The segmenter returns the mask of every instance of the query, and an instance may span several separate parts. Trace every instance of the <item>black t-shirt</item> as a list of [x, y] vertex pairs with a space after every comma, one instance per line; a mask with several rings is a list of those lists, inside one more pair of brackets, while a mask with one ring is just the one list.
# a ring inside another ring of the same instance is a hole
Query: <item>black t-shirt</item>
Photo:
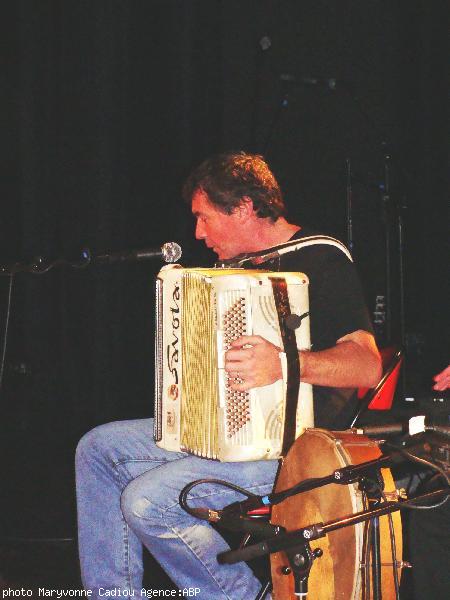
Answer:
[[[305, 273], [309, 279], [310, 327], [311, 331], [311, 351], [317, 351], [333, 347], [340, 337], [360, 329], [373, 333], [372, 325], [363, 296], [359, 279], [354, 265], [340, 249], [329, 245], [314, 245], [289, 252], [278, 258], [265, 262], [257, 267], [278, 271], [296, 271]], [[327, 429], [347, 429], [357, 404], [355, 389], [314, 386], [314, 406], [315, 426]], [[292, 240], [319, 234], [308, 228], [302, 228], [291, 238]]]

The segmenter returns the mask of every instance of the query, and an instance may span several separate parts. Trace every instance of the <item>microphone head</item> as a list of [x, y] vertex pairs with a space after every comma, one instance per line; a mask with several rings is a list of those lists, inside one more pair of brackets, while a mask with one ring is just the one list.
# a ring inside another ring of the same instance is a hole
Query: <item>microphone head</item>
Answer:
[[179, 244], [175, 242], [166, 242], [161, 248], [162, 255], [165, 262], [169, 263], [173, 263], [179, 260], [182, 254], [182, 250]]

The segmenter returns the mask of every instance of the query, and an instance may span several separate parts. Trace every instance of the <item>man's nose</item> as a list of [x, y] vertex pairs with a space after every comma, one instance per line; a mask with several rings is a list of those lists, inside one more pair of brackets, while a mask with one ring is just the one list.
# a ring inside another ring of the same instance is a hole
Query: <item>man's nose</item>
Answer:
[[206, 236], [205, 229], [202, 223], [198, 220], [197, 221], [195, 231], [195, 235], [196, 239], [204, 239]]

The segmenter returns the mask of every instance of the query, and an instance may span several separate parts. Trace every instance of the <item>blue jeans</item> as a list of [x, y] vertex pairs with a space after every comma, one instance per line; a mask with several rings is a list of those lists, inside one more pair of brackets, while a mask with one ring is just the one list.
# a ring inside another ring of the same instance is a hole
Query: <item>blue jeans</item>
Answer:
[[[216, 478], [229, 481], [257, 494], [266, 494], [271, 491], [277, 468], [277, 461], [260, 461], [237, 463], [224, 463], [203, 459], [183, 453], [169, 452], [158, 448], [153, 441], [153, 419], [108, 423], [93, 429], [83, 437], [77, 448], [76, 462], [79, 549], [83, 586], [93, 591], [91, 598], [105, 598], [106, 590], [118, 590], [139, 599], [141, 594], [143, 570], [142, 559], [142, 543], [147, 548], [179, 588], [200, 588], [200, 593], [193, 597], [208, 600], [252, 600], [260, 588], [260, 583], [246, 564], [218, 565], [216, 555], [229, 548], [221, 535], [206, 522], [192, 517], [181, 508], [178, 500], [181, 489], [190, 482], [202, 478]], [[232, 502], [244, 499], [243, 495], [221, 486], [206, 484], [194, 489], [190, 495], [190, 505], [220, 509]]]

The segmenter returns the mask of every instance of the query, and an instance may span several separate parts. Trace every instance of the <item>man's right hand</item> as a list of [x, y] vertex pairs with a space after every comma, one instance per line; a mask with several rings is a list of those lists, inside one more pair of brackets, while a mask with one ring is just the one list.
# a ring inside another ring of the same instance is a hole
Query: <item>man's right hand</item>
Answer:
[[260, 336], [243, 336], [231, 343], [232, 348], [225, 353], [225, 369], [230, 377], [242, 379], [242, 383], [234, 382], [229, 382], [231, 388], [237, 391], [246, 391], [253, 388], [260, 387], [271, 384], [282, 378], [282, 369], [279, 354], [281, 349], [264, 338]]

